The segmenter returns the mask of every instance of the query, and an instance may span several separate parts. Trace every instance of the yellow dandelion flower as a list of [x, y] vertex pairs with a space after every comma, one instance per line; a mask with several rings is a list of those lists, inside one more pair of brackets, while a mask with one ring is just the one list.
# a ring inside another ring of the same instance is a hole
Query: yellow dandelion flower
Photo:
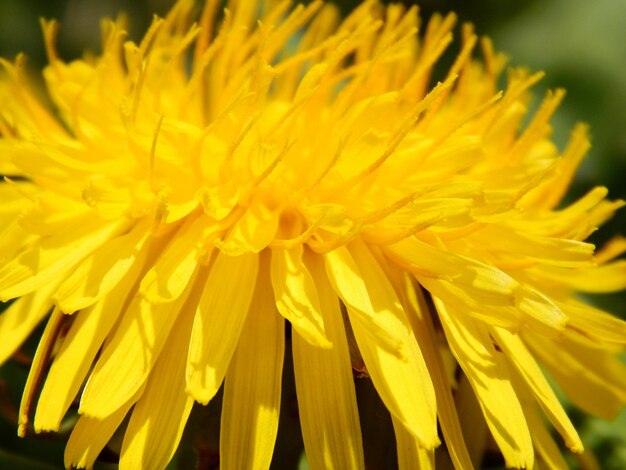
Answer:
[[[401, 469], [434, 468], [434, 450], [443, 441], [456, 469], [471, 469], [481, 458], [459, 424], [467, 412], [459, 396], [465, 388], [474, 394], [488, 428], [509, 467], [527, 468], [542, 462], [555, 469], [565, 464], [544, 421], [544, 415], [573, 452], [583, 452], [581, 441], [543, 373], [544, 367], [576, 406], [596, 415], [611, 418], [626, 402], [626, 375], [617, 355], [626, 341], [625, 323], [577, 299], [576, 292], [608, 292], [626, 288], [626, 241], [618, 238], [598, 252], [584, 239], [624, 204], [607, 200], [605, 187], [596, 188], [569, 206], [560, 203], [588, 144], [586, 126], [577, 126], [563, 153], [550, 141], [550, 118], [564, 95], [560, 89], [550, 93], [526, 126], [528, 90], [542, 75], [512, 70], [504, 93], [497, 90], [504, 59], [465, 25], [461, 52], [441, 82], [431, 85], [433, 67], [450, 41], [455, 16], [434, 17], [419, 35], [417, 9], [365, 1], [342, 21], [335, 8], [320, 1], [293, 8], [289, 1], [230, 1], [222, 13], [219, 1], [208, 0], [197, 18], [193, 0], [179, 0], [165, 18], [156, 18], [139, 44], [127, 40], [123, 21], [102, 21], [102, 54], [66, 63], [55, 53], [56, 22], [42, 22], [49, 62], [43, 74], [53, 110], [27, 82], [20, 57], [13, 63], [3, 60], [0, 87], [0, 199], [0, 301], [15, 299], [0, 317], [0, 363], [12, 355], [41, 319], [52, 310], [32, 364], [20, 411], [19, 433], [55, 431], [78, 394], [80, 415], [66, 448], [66, 466], [89, 467], [127, 417], [119, 468], [164, 468], [175, 453], [194, 402], [208, 404], [224, 386], [221, 416], [220, 464], [223, 469], [268, 469], [277, 435], [285, 341], [291, 342], [302, 435], [310, 468], [364, 469], [363, 448], [352, 369], [368, 377], [392, 417]], [[473, 59], [477, 43], [482, 49], [482, 60]]]

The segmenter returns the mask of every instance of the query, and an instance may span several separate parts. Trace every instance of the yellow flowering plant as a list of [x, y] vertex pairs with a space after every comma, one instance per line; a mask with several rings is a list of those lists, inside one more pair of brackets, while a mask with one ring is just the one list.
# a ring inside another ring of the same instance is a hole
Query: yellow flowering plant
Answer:
[[420, 33], [416, 9], [365, 1], [343, 20], [333, 6], [317, 0], [306, 6], [271, 0], [206, 1], [199, 13], [193, 0], [178, 0], [165, 18], [156, 18], [139, 44], [127, 39], [125, 19], [102, 21], [102, 53], [66, 63], [55, 52], [56, 21], [42, 22], [49, 63], [43, 74], [52, 107], [28, 83], [21, 58], [0, 61], [0, 142], [0, 301], [12, 302], [0, 316], [0, 363], [11, 357], [43, 318], [47, 323], [32, 363], [19, 412], [19, 434], [57, 431], [77, 396], [79, 416], [66, 447], [65, 467], [91, 468], [113, 434], [125, 425], [119, 463], [121, 469], [163, 469], [174, 456], [195, 401], [205, 406], [223, 389], [220, 428], [220, 469], [265, 469], [271, 464], [278, 428], [285, 351], [291, 350], [304, 448], [311, 468], [365, 469], [355, 380], [370, 380], [392, 419], [400, 469], [473, 468], [479, 466], [486, 443], [462, 423], [467, 414], [487, 430], [510, 468], [568, 468], [550, 432], [554, 427], [570, 451], [583, 453], [582, 442], [542, 370], [546, 370], [574, 404], [590, 414], [612, 418], [626, 402], [626, 374], [618, 356], [626, 341], [626, 323], [581, 301], [577, 294], [611, 292], [626, 288], [626, 240], [617, 237], [598, 250], [585, 239], [624, 203], [606, 199], [607, 189], [598, 186], [570, 205], [561, 202], [589, 143], [585, 124], [574, 128], [568, 146], [561, 152], [550, 139], [550, 119], [563, 97], [563, 90], [551, 91], [527, 122], [529, 90], [542, 76], [522, 69], [509, 70], [504, 92], [498, 88], [506, 60], [464, 24], [461, 50], [444, 77], [433, 85], [433, 68], [451, 40], [455, 16], [434, 16]]

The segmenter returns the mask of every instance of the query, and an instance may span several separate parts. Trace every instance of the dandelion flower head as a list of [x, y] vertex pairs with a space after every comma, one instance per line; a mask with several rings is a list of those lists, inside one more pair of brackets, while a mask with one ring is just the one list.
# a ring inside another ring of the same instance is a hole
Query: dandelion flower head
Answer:
[[128, 40], [123, 19], [102, 21], [102, 53], [66, 63], [55, 51], [56, 22], [42, 22], [49, 63], [43, 73], [48, 96], [45, 100], [23, 71], [23, 57], [1, 62], [0, 97], [0, 257], [0, 301], [13, 301], [0, 316], [0, 363], [12, 355], [43, 318], [48, 318], [25, 389], [20, 412], [20, 433], [56, 431], [77, 396], [80, 415], [67, 445], [65, 466], [91, 467], [115, 431], [127, 420], [120, 458], [120, 469], [164, 468], [175, 453], [194, 403], [208, 404], [223, 386], [220, 434], [220, 466], [226, 469], [268, 469], [278, 430], [284, 352], [292, 350], [302, 436], [310, 468], [364, 469], [363, 447], [354, 380], [370, 380], [393, 420], [400, 468], [434, 468], [434, 450], [443, 442], [456, 469], [471, 469], [477, 462], [461, 426], [460, 381], [466, 382], [508, 467], [529, 468], [536, 464], [565, 465], [549, 431], [553, 425], [571, 451], [582, 452], [582, 443], [541, 368], [548, 372], [574, 404], [593, 415], [613, 417], [626, 401], [626, 375], [617, 355], [626, 341], [624, 322], [582, 302], [576, 294], [610, 292], [626, 287], [625, 241], [617, 238], [598, 250], [584, 240], [624, 203], [606, 199], [606, 189], [599, 186], [568, 206], [561, 201], [589, 144], [586, 126], [578, 125], [562, 152], [552, 143], [549, 120], [563, 97], [563, 90], [551, 91], [529, 118], [530, 89], [542, 76], [522, 69], [509, 70], [504, 91], [499, 86], [506, 60], [466, 24], [461, 29], [461, 49], [447, 72], [436, 78], [433, 69], [452, 38], [455, 16], [435, 16], [421, 31], [416, 9], [365, 1], [343, 20], [333, 6], [317, 0], [306, 6], [280, 1], [207, 1], [199, 11], [192, 0], [178, 0], [165, 18], [156, 18], [139, 44]]

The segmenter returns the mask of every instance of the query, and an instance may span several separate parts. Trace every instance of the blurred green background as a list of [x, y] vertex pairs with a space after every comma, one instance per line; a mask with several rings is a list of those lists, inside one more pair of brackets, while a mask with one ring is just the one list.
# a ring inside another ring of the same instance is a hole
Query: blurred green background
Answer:
[[[461, 20], [474, 23], [478, 32], [490, 36], [498, 50], [507, 53], [511, 64], [528, 66], [531, 70], [544, 70], [547, 76], [535, 90], [538, 101], [547, 88], [562, 87], [567, 89], [567, 97], [553, 120], [556, 141], [562, 148], [574, 123], [583, 120], [591, 125], [593, 146], [579, 173], [571, 194], [573, 198], [598, 184], [607, 185], [613, 198], [626, 198], [626, 0], [424, 0], [418, 2], [404, 1], [405, 5], [418, 3], [424, 20], [436, 12], [457, 11]], [[79, 57], [84, 49], [99, 50], [99, 19], [104, 16], [114, 16], [122, 9], [132, 17], [131, 38], [138, 39], [151, 20], [152, 13], [164, 14], [174, 0], [0, 0], [0, 56], [12, 59], [19, 52], [26, 52], [31, 69], [37, 70], [46, 63], [38, 17], [57, 18], [61, 23], [59, 46], [61, 56], [68, 60]], [[62, 452], [67, 434], [19, 440], [15, 435], [15, 426], [10, 421], [12, 409], [3, 409], [7, 403], [19, 403], [20, 391], [27, 372], [26, 366], [14, 361], [0, 368], [0, 469], [62, 469]], [[584, 417], [572, 409], [572, 415], [587, 446], [595, 449], [603, 469], [626, 470], [626, 412], [612, 423]], [[599, 244], [616, 233], [626, 234], [626, 217], [621, 212], [592, 238]], [[590, 299], [619, 316], [626, 317], [626, 295], [618, 294]], [[345, 13], [358, 4], [356, 0], [336, 1]]]

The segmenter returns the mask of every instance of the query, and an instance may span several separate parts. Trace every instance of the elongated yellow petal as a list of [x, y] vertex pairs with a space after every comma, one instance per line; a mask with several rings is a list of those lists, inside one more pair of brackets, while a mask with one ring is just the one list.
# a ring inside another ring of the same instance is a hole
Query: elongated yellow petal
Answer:
[[418, 440], [406, 430], [402, 424], [397, 419], [392, 416], [392, 421], [395, 433], [398, 459], [398, 466], [399, 470], [435, 470], [435, 459], [434, 450], [428, 450], [421, 448]]
[[456, 254], [435, 248], [415, 238], [409, 238], [390, 246], [385, 247], [385, 251], [400, 262], [417, 270], [416, 274], [422, 274], [426, 276], [451, 281], [456, 285], [465, 289], [469, 289], [472, 295], [488, 304], [503, 305], [512, 305], [515, 293], [519, 287], [519, 283], [505, 273], [485, 264], [460, 256]]
[[369, 295], [368, 288], [351, 253], [344, 246], [325, 255], [326, 268], [327, 274], [333, 288], [349, 310], [357, 317], [362, 317], [362, 321], [368, 327], [370, 332], [385, 349], [398, 356], [402, 356], [406, 353], [402, 349], [402, 343], [396, 337], [397, 321], [395, 317], [394, 305], [388, 305], [381, 303], [374, 305]]
[[465, 374], [461, 374], [456, 384], [455, 395], [455, 404], [461, 424], [463, 435], [472, 464], [472, 468], [480, 468], [482, 462], [487, 448], [491, 440], [489, 429], [476, 395], [469, 380]]
[[320, 313], [323, 317], [327, 336], [332, 346], [328, 350], [312, 344], [295, 330], [292, 334], [294, 369], [301, 425], [308, 462], [313, 469], [364, 469], [364, 464], [361, 434], [356, 399], [347, 341], [338, 299], [327, 279], [322, 260], [314, 257], [309, 264], [319, 296]]
[[511, 333], [504, 329], [492, 328], [491, 332], [497, 343], [504, 352], [515, 368], [521, 375], [531, 390], [555, 428], [559, 430], [565, 441], [568, 448], [575, 452], [582, 452], [583, 446], [579, 436], [559, 401], [535, 360], [520, 337]]
[[446, 251], [434, 247], [413, 237], [385, 248], [385, 252], [394, 259], [403, 264], [418, 277], [420, 283], [435, 295], [450, 302], [471, 307], [479, 315], [492, 318], [493, 323], [501, 326], [502, 320], [520, 321], [519, 314], [525, 314], [524, 323], [530, 322], [532, 326], [550, 334], [563, 329], [567, 320], [564, 314], [546, 297], [529, 286], [522, 285], [506, 273], [489, 265]]
[[71, 269], [96, 248], [120, 231], [121, 223], [110, 224], [103, 227], [101, 223], [94, 224], [93, 218], [89, 218], [73, 227], [69, 227], [60, 233], [44, 239], [23, 251], [17, 257], [6, 262], [0, 269], [0, 301], [5, 301], [9, 299], [21, 296], [52, 282], [60, 277]]
[[78, 420], [71, 434], [65, 449], [64, 462], [66, 468], [92, 468], [98, 456], [102, 450], [109, 441], [124, 419], [130, 409], [142, 395], [143, 391], [142, 386], [129, 400], [107, 417], [101, 420], [85, 416], [81, 416]]
[[[483, 318], [492, 324], [512, 328], [522, 323], [530, 323], [531, 326], [549, 334], [554, 334], [564, 328], [567, 318], [549, 299], [528, 286], [522, 285], [506, 273], [493, 267], [465, 257], [436, 248], [413, 237], [385, 248], [385, 252], [415, 274], [422, 285], [432, 293], [455, 307], [463, 310], [469, 307], [473, 315]], [[525, 314], [523, 321], [520, 314]]]
[[480, 324], [475, 320], [447, 307], [439, 299], [434, 298], [437, 309], [451, 349], [471, 383], [493, 436], [501, 450], [508, 466], [519, 468], [528, 468], [533, 465], [534, 457], [531, 439], [521, 406], [511, 385], [506, 366], [499, 358], [487, 331], [487, 327]]
[[[348, 308], [349, 317], [359, 348], [375, 387], [389, 411], [416, 437], [424, 448], [431, 449], [439, 444], [437, 433], [435, 393], [423, 356], [412, 333], [406, 316], [390, 282], [375, 258], [364, 244], [356, 242], [351, 244], [349, 254], [361, 284], [361, 304], [370, 306], [369, 315], [358, 314], [354, 308]], [[373, 316], [386, 325], [385, 333], [390, 335], [393, 343], [398, 344], [401, 356], [396, 352], [390, 352], [386, 344], [377, 334], [377, 329], [370, 327], [374, 323]]]
[[331, 347], [326, 334], [324, 321], [321, 311], [318, 291], [309, 271], [302, 261], [303, 251], [302, 246], [298, 245], [292, 248], [273, 248], [271, 254], [271, 279], [278, 310], [292, 325], [299, 334], [313, 345], [324, 347]]
[[279, 211], [269, 210], [260, 204], [255, 204], [247, 210], [240, 220], [239, 219], [226, 239], [218, 244], [220, 249], [232, 256], [238, 256], [247, 252], [258, 252], [267, 246], [272, 240], [275, 237], [279, 222]]
[[534, 445], [538, 455], [548, 470], [568, 470], [570, 467], [566, 462], [558, 446], [550, 434], [541, 418], [531, 406], [525, 409], [525, 414]]
[[186, 288], [198, 263], [198, 254], [196, 249], [207, 223], [202, 218], [188, 222], [176, 232], [172, 240], [155, 263], [148, 271], [141, 282], [139, 290], [142, 296], [150, 302], [156, 303], [169, 302], [178, 298]]
[[29, 243], [32, 243], [36, 237], [23, 229], [17, 221], [13, 219], [13, 221], [4, 227], [0, 233], [0, 253], [2, 253], [2, 261], [4, 262], [20, 254], [23, 247]]
[[403, 273], [398, 274], [394, 277], [390, 277], [408, 316], [412, 329], [423, 355], [431, 377], [436, 394], [438, 417], [451, 459], [458, 470], [471, 470], [473, 466], [465, 443], [454, 400], [451, 392], [452, 386], [446, 372], [437, 341], [437, 336], [430, 312], [420, 288], [413, 285], [408, 275]]
[[24, 389], [19, 409], [18, 424], [18, 436], [25, 437], [29, 422], [32, 405], [44, 374], [53, 349], [60, 334], [63, 323], [66, 318], [59, 310], [55, 308], [50, 317], [40, 341], [32, 363]]
[[626, 368], [623, 363], [609, 352], [590, 347], [565, 338], [555, 342], [526, 332], [524, 339], [542, 364], [575, 405], [588, 412], [606, 419], [613, 419], [626, 402]]
[[17, 300], [7, 308], [4, 312], [0, 313], [0, 364], [4, 363], [21, 345], [38, 324], [50, 310], [52, 306], [51, 295], [56, 287], [56, 283], [52, 283], [51, 285], [40, 289]]
[[480, 235], [486, 240], [498, 240], [497, 249], [520, 256], [526, 256], [531, 259], [541, 261], [547, 265], [567, 267], [579, 267], [588, 268], [593, 266], [593, 259], [594, 245], [578, 241], [559, 238], [541, 237], [505, 228], [492, 224], [481, 231]]
[[570, 319], [568, 327], [575, 329], [577, 339], [582, 337], [591, 339], [596, 343], [607, 343], [620, 346], [626, 344], [626, 321], [611, 315], [603, 311], [575, 300], [571, 300], [566, 303], [560, 305], [561, 308]]
[[185, 378], [186, 356], [195, 314], [193, 306], [197, 305], [207, 277], [206, 268], [196, 276], [186, 304], [173, 327], [162, 352], [151, 372], [143, 393], [132, 412], [123, 443], [120, 458], [120, 470], [131, 470], [139, 468], [164, 469], [175, 453], [193, 405], [193, 399], [185, 391], [186, 383]]
[[484, 304], [470, 293], [450, 282], [415, 275], [421, 286], [432, 295], [438, 297], [448, 305], [456, 309], [464, 312], [473, 317], [492, 325], [512, 329], [517, 329], [522, 322], [522, 316], [520, 312], [510, 306], [497, 306]]
[[269, 279], [269, 263], [266, 254], [261, 254], [259, 276], [250, 308], [238, 345], [227, 372], [225, 379], [220, 431], [220, 466], [225, 470], [250, 468], [262, 470], [270, 468], [278, 427], [281, 396], [282, 370], [284, 354], [284, 321], [281, 315], [277, 312]]
[[9, 139], [0, 139], [0, 174], [10, 176], [23, 176], [23, 172], [12, 162], [11, 153], [14, 149], [12, 144], [10, 143]]
[[[519, 375], [512, 377], [513, 383], [521, 403], [523, 404], [524, 410], [528, 425], [536, 451], [536, 455], [535, 468], [547, 468], [551, 470], [566, 470], [569, 468], [558, 446], [553, 439], [545, 421], [538, 411], [537, 405], [527, 384], [522, 382], [523, 378]], [[583, 452], [581, 448], [578, 452]]]
[[258, 254], [246, 254], [234, 258], [219, 252], [214, 262], [197, 309], [190, 345], [186, 370], [187, 390], [199, 403], [207, 404], [219, 389], [239, 339], [249, 308], [257, 279], [258, 265]]
[[179, 313], [184, 306], [193, 284], [191, 281], [183, 293], [174, 302], [152, 304], [136, 294], [124, 313], [115, 334], [104, 350], [88, 380], [82, 396], [79, 411], [87, 416], [104, 419], [129, 399], [145, 382], [162, 348]]
[[456, 281], [451, 282], [420, 276], [416, 276], [420, 284], [432, 294], [437, 297], [456, 310], [461, 311], [490, 325], [513, 330], [518, 330], [523, 327], [540, 333], [549, 337], [559, 337], [566, 327], [567, 318], [554, 302], [532, 287], [524, 286], [517, 289], [513, 298], [509, 304], [497, 305], [482, 303], [486, 300], [480, 296], [476, 297], [471, 291], [456, 286]]
[[[3, 229], [26, 209], [31, 205], [28, 197], [32, 197], [31, 194], [35, 192], [35, 187], [32, 183], [25, 181], [11, 181], [11, 183], [0, 182], [0, 201], [2, 201], [0, 208], [0, 225]], [[7, 150], [5, 142], [0, 139], [0, 151]], [[4, 175], [9, 173], [0, 173]]]
[[130, 270], [122, 279], [119, 287], [114, 289], [101, 300], [87, 310], [77, 313], [55, 357], [40, 395], [34, 421], [35, 432], [46, 431], [57, 431], [64, 415], [79, 391], [105, 339], [118, 319], [125, 301], [134, 284], [141, 266], [135, 265]]
[[114, 289], [131, 268], [139, 256], [147, 234], [147, 229], [146, 225], [140, 225], [129, 233], [110, 241], [100, 247], [74, 270], [70, 276], [60, 285], [55, 295], [55, 301], [61, 310], [66, 313], [71, 313], [89, 306], [93, 305]]
[[581, 269], [581, 270], [552, 267], [543, 267], [534, 271], [537, 277], [560, 282], [578, 291], [592, 293], [608, 293], [626, 289], [626, 260], [620, 259], [601, 266], [589, 269]]

